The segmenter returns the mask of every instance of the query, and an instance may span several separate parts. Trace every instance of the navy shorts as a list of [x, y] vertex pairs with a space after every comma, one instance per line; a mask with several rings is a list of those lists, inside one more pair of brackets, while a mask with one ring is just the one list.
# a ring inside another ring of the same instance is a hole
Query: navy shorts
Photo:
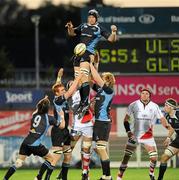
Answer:
[[179, 136], [177, 134], [177, 137], [168, 145], [174, 147], [178, 149], [179, 149]]
[[49, 151], [45, 146], [41, 144], [38, 146], [30, 146], [24, 143], [22, 143], [20, 147], [19, 154], [22, 155], [30, 156], [31, 154], [36, 155], [42, 157], [46, 156], [47, 155]]
[[58, 127], [53, 126], [51, 133], [51, 137], [52, 145], [54, 146], [63, 147], [65, 145], [70, 145], [71, 141], [71, 137], [68, 129], [67, 128], [61, 129]]
[[110, 122], [96, 120], [94, 124], [93, 131], [93, 141], [108, 141], [109, 137], [109, 135], [111, 128], [111, 121], [108, 121]]

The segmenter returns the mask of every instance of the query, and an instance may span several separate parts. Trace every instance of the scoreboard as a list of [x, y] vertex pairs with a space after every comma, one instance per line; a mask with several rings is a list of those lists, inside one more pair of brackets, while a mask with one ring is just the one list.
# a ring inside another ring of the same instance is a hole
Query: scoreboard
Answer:
[[112, 43], [105, 41], [100, 41], [97, 49], [98, 49], [100, 56], [100, 71], [110, 71], [118, 73], [160, 73], [170, 74], [173, 73], [179, 73], [179, 38], [172, 38], [166, 37], [168, 38], [121, 38], [118, 42]]

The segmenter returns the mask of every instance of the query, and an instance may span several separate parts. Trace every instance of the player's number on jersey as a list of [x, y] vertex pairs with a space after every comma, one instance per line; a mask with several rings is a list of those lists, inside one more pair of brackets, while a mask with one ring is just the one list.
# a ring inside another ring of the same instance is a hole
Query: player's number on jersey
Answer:
[[33, 123], [33, 127], [38, 127], [38, 125], [39, 125], [41, 120], [41, 116], [36, 116]]

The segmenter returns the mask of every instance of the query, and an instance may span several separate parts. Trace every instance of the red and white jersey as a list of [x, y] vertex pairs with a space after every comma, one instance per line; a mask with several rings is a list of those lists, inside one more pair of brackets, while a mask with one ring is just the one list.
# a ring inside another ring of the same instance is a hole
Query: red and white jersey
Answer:
[[[76, 127], [80, 127], [80, 128], [82, 127], [93, 126], [94, 122], [93, 121], [93, 116], [91, 112], [90, 113], [88, 116], [84, 116], [84, 117], [80, 119], [78, 118], [78, 114], [73, 113], [73, 117], [72, 128]], [[73, 112], [77, 112], [76, 111], [80, 104], [81, 100], [80, 92], [78, 89], [72, 96], [70, 100], [69, 105]], [[89, 118], [89, 121], [85, 123], [83, 123], [83, 119], [85, 122], [86, 117], [88, 121]]]
[[142, 100], [136, 100], [128, 106], [127, 113], [130, 117], [133, 117], [133, 125], [132, 129], [134, 134], [136, 138], [144, 139], [148, 139], [153, 137], [153, 126], [156, 122], [157, 119], [162, 119], [160, 118], [164, 117], [162, 113], [157, 104], [151, 101], [146, 105], [145, 105], [140, 101]]

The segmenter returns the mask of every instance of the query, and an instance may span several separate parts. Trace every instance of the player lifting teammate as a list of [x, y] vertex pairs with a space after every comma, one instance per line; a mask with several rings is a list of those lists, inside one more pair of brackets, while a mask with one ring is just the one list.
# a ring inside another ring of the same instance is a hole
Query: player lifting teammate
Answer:
[[110, 161], [109, 156], [107, 150], [107, 146], [111, 125], [110, 108], [114, 94], [114, 90], [113, 87], [115, 83], [115, 80], [114, 75], [108, 72], [107, 73], [103, 73], [101, 77], [100, 76], [95, 68], [94, 69], [93, 63], [90, 63], [90, 67], [93, 78], [95, 80], [96, 84], [94, 84], [93, 88], [97, 93], [95, 97], [95, 103], [94, 110], [95, 118], [95, 122], [93, 130], [93, 139], [96, 143], [96, 151], [99, 156], [101, 160], [101, 162], [103, 174], [100, 180], [112, 180], [111, 174], [110, 171]]
[[[61, 128], [52, 127], [51, 134], [52, 146], [51, 151], [53, 154], [54, 159], [53, 160], [53, 166], [55, 166], [61, 157], [63, 153], [64, 157], [62, 165], [62, 178], [63, 180], [67, 180], [68, 169], [70, 165], [71, 157], [70, 137], [69, 130], [68, 131], [69, 115], [69, 110], [67, 102], [67, 99], [74, 93], [77, 88], [80, 79], [82, 75], [80, 72], [80, 74], [75, 80], [73, 84], [68, 91], [66, 91], [64, 86], [61, 82], [59, 75], [61, 73], [58, 73], [57, 82], [53, 85], [52, 90], [55, 96], [53, 101], [54, 107], [54, 115], [61, 124]], [[43, 174], [43, 170], [41, 169], [37, 177], [41, 179]]]

